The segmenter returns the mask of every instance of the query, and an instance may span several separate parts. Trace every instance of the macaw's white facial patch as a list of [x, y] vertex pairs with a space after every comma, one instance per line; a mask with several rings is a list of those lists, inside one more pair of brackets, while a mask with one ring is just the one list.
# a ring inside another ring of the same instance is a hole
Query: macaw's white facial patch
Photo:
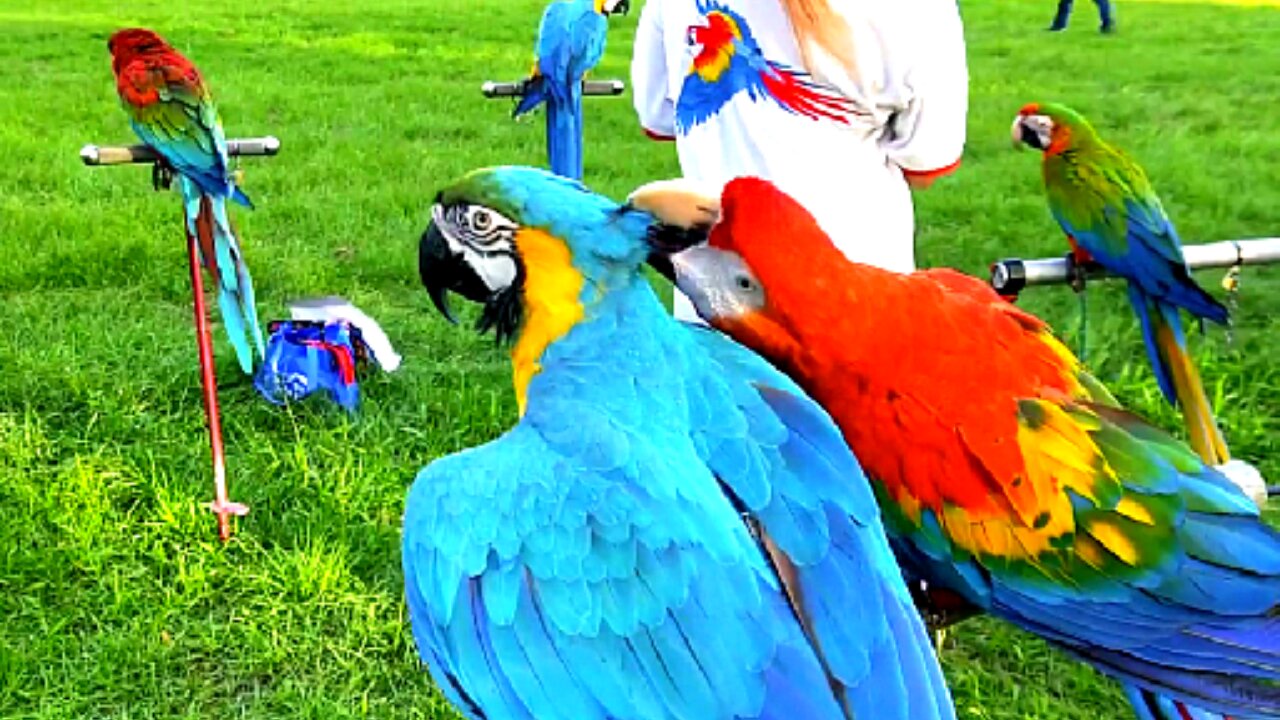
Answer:
[[692, 301], [700, 316], [707, 320], [735, 318], [762, 310], [766, 302], [764, 287], [739, 254], [705, 245], [701, 245], [673, 255], [670, 259], [676, 278], [677, 287]]
[[1048, 148], [1052, 138], [1054, 123], [1048, 116], [1036, 114], [1018, 116], [1014, 121], [1011, 130], [1012, 137], [1015, 144], [1025, 144], [1040, 150]]
[[499, 292], [508, 288], [515, 282], [518, 274], [518, 264], [516, 258], [515, 236], [520, 226], [503, 215], [487, 207], [469, 204], [437, 205], [432, 208], [432, 219], [449, 245], [450, 251], [460, 255], [491, 292]]

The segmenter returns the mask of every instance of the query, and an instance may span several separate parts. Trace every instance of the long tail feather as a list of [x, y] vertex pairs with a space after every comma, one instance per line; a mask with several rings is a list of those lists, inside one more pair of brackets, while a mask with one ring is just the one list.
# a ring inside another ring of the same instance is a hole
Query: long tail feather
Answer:
[[1220, 465], [1230, 460], [1229, 449], [1218, 427], [1197, 369], [1187, 350], [1187, 344], [1177, 306], [1149, 297], [1132, 282], [1129, 286], [1129, 298], [1135, 312], [1139, 318], [1150, 363], [1165, 397], [1182, 411], [1190, 445], [1205, 462], [1212, 465]]
[[[1151, 715], [1161, 720], [1169, 716], [1177, 719], [1202, 717], [1215, 718], [1216, 714], [1241, 720], [1246, 719], [1276, 717], [1276, 708], [1280, 706], [1280, 689], [1266, 683], [1250, 678], [1212, 673], [1192, 672], [1140, 663], [1121, 653], [1089, 653], [1087, 657], [1092, 664], [1114, 676], [1126, 679], [1135, 684], [1175, 687], [1180, 690], [1176, 698], [1162, 697], [1148, 693], [1142, 706], [1135, 704], [1135, 711], [1144, 707], [1150, 712], [1152, 706], [1170, 708], [1177, 714]], [[1131, 693], [1129, 697], [1132, 703], [1135, 696]]]
[[547, 99], [547, 144], [550, 168], [555, 174], [574, 179], [581, 179], [583, 175], [582, 132], [582, 98], [580, 86], [572, 86], [564, 93], [554, 93]]
[[203, 265], [217, 281], [219, 306], [221, 310], [223, 321], [243, 372], [252, 376], [256, 360], [265, 357], [265, 345], [258, 318], [251, 278], [226, 212], [225, 199], [202, 192], [196, 185], [184, 179], [182, 187], [188, 222], [188, 230], [197, 240]]
[[1135, 686], [1127, 685], [1123, 689], [1138, 720], [1234, 720], [1230, 716], [1185, 705], [1184, 703], [1160, 696]]

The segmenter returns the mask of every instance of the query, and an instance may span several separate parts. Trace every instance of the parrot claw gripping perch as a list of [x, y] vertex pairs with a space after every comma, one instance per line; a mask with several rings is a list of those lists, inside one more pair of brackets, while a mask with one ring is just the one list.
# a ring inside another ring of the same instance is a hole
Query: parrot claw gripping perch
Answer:
[[168, 162], [161, 159], [156, 160], [152, 165], [152, 183], [153, 187], [156, 191], [169, 190], [172, 186], [174, 175], [173, 169]]
[[1080, 262], [1076, 257], [1074, 253], [1067, 253], [1065, 257], [1068, 269], [1068, 283], [1072, 290], [1077, 293], [1083, 293], [1086, 288], [1086, 284], [1090, 270], [1090, 263], [1086, 262]]

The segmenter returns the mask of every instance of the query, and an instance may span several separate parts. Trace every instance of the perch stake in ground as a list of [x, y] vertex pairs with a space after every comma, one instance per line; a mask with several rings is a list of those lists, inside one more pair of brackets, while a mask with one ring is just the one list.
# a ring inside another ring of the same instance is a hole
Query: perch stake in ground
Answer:
[[[219, 539], [226, 542], [231, 534], [230, 515], [242, 516], [248, 512], [247, 506], [230, 501], [226, 483], [224, 454], [213, 353], [207, 317], [200, 259], [199, 239], [186, 231], [194, 305], [194, 313], [203, 395], [209, 433], [214, 483], [215, 499], [207, 507], [218, 516]], [[153, 168], [153, 182], [156, 190], [167, 189], [171, 178], [164, 172], [157, 153], [146, 145], [118, 146], [87, 145], [80, 152], [81, 159], [87, 166], [104, 166], [134, 164], [151, 164]], [[274, 137], [228, 140], [228, 156], [273, 156], [279, 151], [280, 141]], [[184, 216], [184, 232], [188, 224]]]

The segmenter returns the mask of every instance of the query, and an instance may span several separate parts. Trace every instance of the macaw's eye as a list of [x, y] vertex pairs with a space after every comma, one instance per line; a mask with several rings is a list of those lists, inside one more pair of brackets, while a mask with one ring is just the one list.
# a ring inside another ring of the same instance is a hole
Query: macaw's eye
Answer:
[[691, 46], [698, 45], [698, 26], [691, 26], [687, 28], [686, 39], [687, 44]]
[[475, 208], [470, 215], [469, 222], [472, 228], [479, 232], [483, 232], [489, 229], [492, 224], [492, 217], [489, 211], [483, 208]]
[[754, 279], [747, 275], [738, 275], [735, 279], [735, 283], [741, 290], [748, 291], [753, 290], [755, 286]]

